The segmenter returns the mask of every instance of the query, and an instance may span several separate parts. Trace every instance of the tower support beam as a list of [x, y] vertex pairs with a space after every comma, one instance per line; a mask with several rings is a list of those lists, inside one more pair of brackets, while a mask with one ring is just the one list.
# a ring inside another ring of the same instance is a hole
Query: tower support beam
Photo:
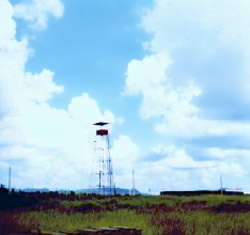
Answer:
[[103, 127], [107, 125], [110, 123], [103, 122], [99, 122], [92, 125], [98, 126], [95, 135], [96, 133], [95, 147], [96, 159], [98, 159], [99, 164], [99, 168], [97, 173], [98, 177], [98, 183], [99, 193], [103, 195], [113, 195], [114, 193], [113, 180], [113, 174], [112, 161], [110, 153], [110, 140], [109, 129]]

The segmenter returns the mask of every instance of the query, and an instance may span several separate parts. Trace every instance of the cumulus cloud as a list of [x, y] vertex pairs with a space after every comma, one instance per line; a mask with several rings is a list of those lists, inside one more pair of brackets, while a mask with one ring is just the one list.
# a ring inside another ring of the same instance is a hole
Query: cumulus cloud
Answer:
[[187, 154], [185, 150], [183, 149], [179, 149], [174, 146], [170, 146], [168, 147], [159, 145], [155, 147], [151, 148], [152, 153], [158, 155], [162, 155], [165, 157], [164, 158], [160, 160], [160, 165], [165, 167], [174, 168], [178, 168], [183, 169], [188, 168], [186, 169], [194, 168], [192, 169], [199, 168], [210, 167], [214, 164], [213, 163], [209, 161], [200, 161], [200, 162], [193, 160], [193, 158]]
[[160, 53], [155, 55], [147, 56], [141, 61], [135, 60], [131, 61], [128, 66], [126, 83], [125, 92], [129, 95], [136, 95], [141, 93], [143, 96], [143, 101], [140, 112], [141, 112], [141, 117], [145, 119], [155, 116], [160, 117], [163, 115], [166, 116], [172, 115], [174, 116], [182, 114], [183, 115], [191, 116], [199, 110], [190, 104], [190, 101], [196, 96], [200, 94], [200, 90], [191, 83], [184, 87], [172, 87], [171, 78], [166, 77], [166, 72], [167, 68], [171, 65], [171, 60], [164, 53]]
[[211, 157], [212, 158], [224, 159], [227, 158], [232, 157], [240, 159], [248, 159], [250, 155], [250, 150], [248, 149], [229, 149], [213, 148], [209, 148], [205, 150], [206, 155]]
[[[175, 74], [179, 75], [174, 80], [182, 80], [192, 76], [199, 85], [202, 90], [206, 89], [206, 93], [210, 96], [213, 93], [218, 92], [231, 101], [230, 96], [240, 102], [249, 101], [249, 72], [248, 68], [249, 58], [249, 24], [250, 18], [248, 13], [250, 6], [248, 0], [242, 0], [237, 3], [233, 1], [220, 1], [210, 0], [202, 1], [192, 0], [187, 3], [182, 0], [175, 1], [171, 0], [166, 1], [160, 0], [156, 0], [154, 7], [145, 14], [142, 21], [142, 25], [147, 32], [153, 35], [153, 39], [148, 43], [151, 52], [167, 51], [174, 61]], [[216, 97], [220, 101], [222, 102], [222, 97]]]
[[64, 12], [64, 7], [61, 1], [59, 0], [30, 0], [32, 1], [16, 4], [14, 7], [14, 16], [17, 18], [21, 18], [25, 20], [30, 22], [31, 26], [37, 29], [43, 29], [47, 27], [48, 20], [49, 16], [54, 16], [52, 17], [58, 18], [62, 17]]
[[[188, 1], [182, 0], [154, 0], [154, 6], [143, 12], [141, 25], [145, 32], [152, 35], [152, 39], [143, 44], [147, 54], [144, 58], [130, 61], [127, 68], [124, 93], [131, 96], [141, 96], [140, 115], [142, 119], [153, 119], [155, 132], [161, 134], [163, 138], [170, 140], [175, 144], [183, 142], [188, 150], [191, 144], [201, 149], [207, 159], [210, 155], [209, 165], [203, 160], [203, 156], [196, 156], [196, 161], [183, 148], [165, 149], [153, 149], [158, 160], [152, 163], [151, 167], [163, 173], [164, 169], [175, 175], [178, 179], [177, 172], [185, 172], [189, 184], [196, 184], [192, 174], [184, 170], [180, 171], [175, 170], [168, 166], [180, 166], [185, 165], [193, 168], [197, 167], [196, 171], [197, 177], [201, 177], [204, 186], [211, 187], [215, 181], [215, 176], [222, 172], [230, 177], [229, 169], [231, 168], [234, 176], [244, 177], [249, 172], [244, 166], [248, 164], [247, 155], [248, 151], [246, 142], [250, 140], [250, 125], [249, 121], [250, 115], [248, 110], [250, 98], [249, 82], [249, 60], [250, 56], [249, 45], [249, 27], [250, 19], [249, 15], [250, 5], [248, 1], [242, 0], [236, 3], [235, 1], [195, 0]], [[246, 150], [234, 149], [223, 150], [220, 145], [224, 137], [226, 144], [234, 146], [234, 138], [242, 142], [241, 148]], [[205, 141], [214, 138], [221, 138], [220, 142], [216, 143], [208, 150], [198, 145], [201, 138]]]
[[138, 169], [139, 167], [139, 162], [141, 154], [140, 148], [133, 142], [129, 136], [121, 135], [114, 142], [111, 153], [113, 162], [115, 182], [118, 187], [128, 188], [132, 188], [132, 171]]
[[[45, 67], [40, 73], [32, 73], [26, 70], [26, 64], [30, 55], [29, 41], [26, 37], [20, 40], [16, 40], [16, 23], [13, 19], [13, 16], [25, 17], [37, 26], [41, 27], [45, 27], [47, 23], [47, 15], [51, 14], [56, 17], [60, 17], [64, 8], [59, 1], [35, 1], [19, 4], [14, 7], [6, 0], [0, 0], [0, 35], [4, 35], [0, 39], [0, 166], [2, 170], [11, 164], [13, 171], [13, 186], [18, 188], [21, 187], [47, 187], [52, 189], [65, 188], [79, 188], [88, 186], [88, 178], [90, 171], [90, 163], [92, 158], [94, 158], [93, 144], [95, 131], [92, 125], [94, 122], [102, 120], [107, 121], [113, 124], [121, 122], [121, 118], [117, 118], [109, 109], [102, 111], [97, 102], [86, 93], [80, 95], [72, 98], [66, 109], [60, 109], [52, 107], [49, 102], [52, 97], [57, 94], [63, 92], [63, 86], [56, 84], [53, 79], [54, 73]], [[116, 151], [122, 151], [123, 146], [117, 146]], [[4, 171], [0, 170], [1, 182], [2, 182]], [[27, 14], [32, 11], [31, 15]]]
[[147, 44], [147, 49], [151, 54], [140, 60], [132, 60], [128, 65], [126, 76], [125, 93], [129, 95], [142, 95], [142, 102], [140, 113], [143, 119], [157, 117], [155, 128], [157, 132], [180, 138], [193, 138], [209, 136], [217, 136], [234, 135], [242, 137], [249, 136], [250, 123], [234, 120], [235, 116], [249, 115], [245, 113], [249, 91], [245, 92], [249, 83], [249, 74], [247, 70], [250, 56], [249, 45], [249, 27], [250, 17], [246, 10], [250, 7], [247, 1], [242, 0], [239, 4], [232, 1], [226, 1], [223, 5], [213, 0], [199, 1], [194, 0], [187, 3], [181, 0], [175, 1], [156, 0], [153, 8], [148, 10], [142, 17], [142, 27], [154, 37]]
[[[224, 187], [231, 188], [242, 187], [246, 189], [248, 185], [246, 176], [248, 168], [243, 165], [248, 166], [250, 162], [245, 161], [244, 164], [239, 163], [237, 158], [232, 158], [216, 159], [212, 158], [205, 160], [201, 158], [195, 159], [183, 148], [172, 145], [170, 146], [158, 145], [151, 148], [148, 156], [144, 156], [144, 161], [140, 161], [136, 177], [142, 181], [137, 184], [146, 191], [148, 187], [157, 193], [160, 190], [185, 190], [210, 189], [218, 189], [220, 186], [220, 174], [224, 180]], [[147, 185], [142, 185], [145, 179], [146, 177]], [[225, 151], [229, 153], [229, 150]]]
[[168, 70], [171, 65], [171, 60], [163, 52], [149, 56], [147, 56], [140, 61], [138, 60], [132, 60], [128, 65], [125, 89], [125, 94], [130, 95], [135, 95], [142, 94], [142, 103], [140, 111], [141, 117], [144, 119], [155, 117], [159, 118], [155, 128], [157, 132], [180, 138], [194, 138], [208, 136], [223, 136], [228, 135], [245, 136], [249, 136], [250, 124], [248, 123], [230, 121], [212, 120], [201, 118], [201, 110], [193, 104], [193, 100], [201, 95], [201, 89], [190, 80], [182, 85], [175, 86], [174, 78], [167, 76]]
[[115, 170], [117, 174], [120, 173], [118, 174], [124, 173], [129, 174], [133, 171], [132, 170], [136, 168], [137, 160], [138, 162], [141, 153], [139, 148], [130, 138], [130, 137], [124, 135], [120, 135], [114, 142], [112, 150], [113, 159], [115, 166]]
[[25, 74], [25, 81], [27, 85], [27, 95], [29, 99], [39, 102], [47, 101], [48, 100], [55, 94], [61, 93], [63, 91], [63, 87], [57, 85], [53, 82], [53, 78], [54, 74], [52, 71], [45, 69], [39, 74], [33, 74], [29, 72]]
[[0, 37], [0, 45], [6, 44], [9, 40], [14, 38], [15, 35], [16, 25], [12, 18], [11, 17], [13, 14], [13, 9], [9, 3], [8, 5], [8, 2], [3, 0], [3, 1], [0, 2], [0, 13], [1, 11], [0, 18], [0, 22], [5, 22], [1, 24]]

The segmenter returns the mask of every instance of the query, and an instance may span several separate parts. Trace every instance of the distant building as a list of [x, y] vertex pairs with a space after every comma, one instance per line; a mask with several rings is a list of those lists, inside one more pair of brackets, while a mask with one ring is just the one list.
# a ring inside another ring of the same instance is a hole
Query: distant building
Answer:
[[228, 195], [244, 195], [244, 193], [240, 191], [236, 191], [220, 190], [198, 190], [194, 191], [164, 191], [160, 192], [160, 195], [165, 195], [182, 196], [191, 196], [208, 195], [221, 195], [219, 194]]

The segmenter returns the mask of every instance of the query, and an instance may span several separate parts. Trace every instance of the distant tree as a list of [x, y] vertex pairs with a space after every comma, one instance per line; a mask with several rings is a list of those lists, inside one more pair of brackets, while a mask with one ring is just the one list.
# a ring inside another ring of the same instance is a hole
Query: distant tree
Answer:
[[0, 184], [0, 193], [8, 193], [8, 189], [2, 184]]

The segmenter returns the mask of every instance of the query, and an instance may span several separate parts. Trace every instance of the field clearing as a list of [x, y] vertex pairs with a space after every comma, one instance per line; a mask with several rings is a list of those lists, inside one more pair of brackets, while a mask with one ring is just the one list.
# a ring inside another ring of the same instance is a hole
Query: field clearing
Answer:
[[66, 195], [52, 193], [48, 194], [19, 194], [0, 196], [0, 228], [3, 234], [8, 234], [12, 232], [19, 231], [56, 232], [71, 232], [79, 230], [103, 227], [131, 227], [141, 229], [144, 234], [250, 234], [250, 196], [230, 196], [218, 195], [196, 196], [118, 196], [110, 197], [72, 194]]

